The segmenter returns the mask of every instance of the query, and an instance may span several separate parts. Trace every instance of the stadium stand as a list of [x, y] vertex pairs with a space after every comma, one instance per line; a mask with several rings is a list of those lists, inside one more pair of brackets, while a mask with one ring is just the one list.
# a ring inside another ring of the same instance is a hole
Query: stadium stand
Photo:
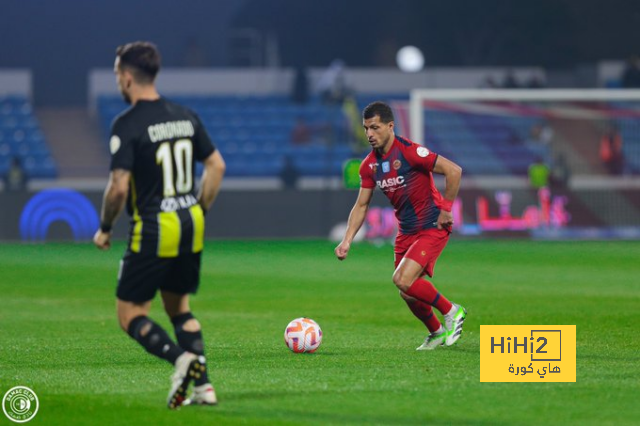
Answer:
[[[197, 111], [214, 141], [224, 153], [228, 166], [228, 175], [235, 177], [274, 177], [279, 175], [288, 157], [302, 176], [314, 177], [339, 176], [345, 159], [362, 157], [368, 147], [356, 144], [353, 134], [353, 127], [341, 106], [323, 104], [317, 97], [304, 105], [293, 104], [285, 95], [266, 96], [188, 96], [171, 98]], [[437, 108], [425, 108], [425, 144], [435, 151], [460, 164], [468, 175], [527, 176], [529, 166], [536, 161], [550, 162], [550, 148], [534, 138], [531, 131], [542, 123], [539, 116], [489, 114]], [[627, 162], [627, 169], [632, 172], [640, 170], [640, 140], [636, 141], [635, 120], [619, 120]], [[108, 135], [112, 119], [128, 106], [117, 96], [101, 96], [98, 100], [98, 110], [103, 130]], [[405, 95], [385, 96], [368, 93], [356, 96], [358, 113], [369, 103], [376, 100], [403, 103], [408, 99]], [[292, 130], [300, 119], [309, 127], [312, 137], [307, 143], [295, 143], [292, 139]], [[397, 120], [400, 134], [406, 134], [400, 125], [402, 120]]]
[[503, 117], [495, 115], [477, 114], [469, 114], [461, 112], [438, 110], [426, 110], [425, 138], [428, 145], [435, 151], [456, 162], [462, 166], [466, 174], [483, 175], [526, 175], [529, 166], [538, 158], [546, 156], [543, 146], [530, 143], [529, 136], [532, 128], [539, 119], [531, 117]]
[[[344, 115], [340, 106], [326, 105], [316, 99], [305, 105], [295, 105], [285, 96], [237, 96], [175, 97], [170, 98], [192, 109], [198, 113], [214, 141], [224, 154], [227, 165], [227, 175], [234, 177], [276, 177], [282, 171], [286, 157], [290, 158], [301, 176], [323, 177], [341, 175], [343, 161], [358, 155], [350, 144]], [[110, 96], [98, 98], [98, 111], [105, 135], [109, 134], [111, 121], [128, 106], [119, 98]], [[302, 120], [309, 129], [311, 139], [297, 144], [292, 139], [292, 133], [298, 120]]]
[[27, 98], [22, 96], [0, 97], [0, 176], [5, 176], [14, 158], [18, 159], [24, 171], [27, 178], [56, 178], [58, 173], [57, 167], [34, 113], [31, 105]]
[[[619, 129], [623, 144], [622, 146], [624, 161], [624, 169], [625, 173], [635, 174], [640, 173], [640, 135], [638, 121], [638, 116], [631, 116], [617, 119], [616, 124]], [[636, 111], [640, 110], [640, 103], [627, 103], [613, 102], [609, 105], [624, 111], [627, 113], [631, 110], [637, 115]]]

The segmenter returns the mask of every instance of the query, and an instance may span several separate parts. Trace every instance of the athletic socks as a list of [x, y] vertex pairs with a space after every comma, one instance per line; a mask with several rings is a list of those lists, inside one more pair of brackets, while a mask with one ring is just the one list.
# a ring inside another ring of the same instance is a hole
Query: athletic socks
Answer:
[[435, 315], [431, 306], [419, 300], [415, 299], [411, 300], [405, 300], [408, 306], [411, 311], [419, 320], [423, 322], [430, 332], [435, 332], [439, 330], [442, 325], [436, 315]]
[[178, 357], [184, 353], [185, 351], [174, 343], [162, 327], [161, 327], [146, 316], [139, 316], [131, 320], [127, 331], [129, 335], [145, 348], [147, 352], [169, 362], [174, 365]]
[[439, 293], [432, 283], [422, 278], [417, 278], [405, 294], [434, 307], [444, 315], [450, 311], [452, 306], [451, 302]]
[[[179, 346], [186, 351], [199, 355], [204, 355], [204, 344], [201, 330], [194, 332], [185, 331], [183, 328], [184, 324], [191, 319], [195, 319], [191, 312], [187, 312], [176, 316], [171, 319]], [[199, 386], [210, 382], [209, 381], [206, 369], [201, 375], [201, 376], [195, 380], [195, 385]]]

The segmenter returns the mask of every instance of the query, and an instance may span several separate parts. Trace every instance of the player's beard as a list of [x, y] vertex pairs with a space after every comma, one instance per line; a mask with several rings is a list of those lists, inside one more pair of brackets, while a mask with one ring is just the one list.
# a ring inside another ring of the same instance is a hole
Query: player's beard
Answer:
[[132, 102], [130, 96], [128, 94], [124, 94], [122, 95], [125, 102], [130, 105]]
[[128, 104], [130, 105], [132, 103], [130, 95], [123, 90], [120, 91], [124, 101]]

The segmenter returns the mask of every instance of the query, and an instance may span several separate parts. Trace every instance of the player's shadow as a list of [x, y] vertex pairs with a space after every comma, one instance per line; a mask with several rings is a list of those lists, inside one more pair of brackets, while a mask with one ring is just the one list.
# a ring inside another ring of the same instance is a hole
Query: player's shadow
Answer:
[[296, 354], [292, 353], [291, 355], [309, 357], [323, 357], [327, 356], [331, 357], [336, 356], [345, 356], [349, 355], [349, 354], [337, 352], [325, 351], [321, 351], [323, 352], [308, 353], [304, 353]]

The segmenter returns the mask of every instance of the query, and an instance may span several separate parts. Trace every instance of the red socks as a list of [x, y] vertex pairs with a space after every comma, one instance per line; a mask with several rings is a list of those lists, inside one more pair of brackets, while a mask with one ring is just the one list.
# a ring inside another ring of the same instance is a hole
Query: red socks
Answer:
[[437, 316], [434, 314], [431, 306], [416, 299], [414, 300], [405, 300], [408, 306], [411, 311], [419, 320], [423, 322], [430, 332], [435, 332], [442, 326]]
[[422, 278], [418, 278], [413, 283], [409, 289], [404, 293], [422, 302], [432, 306], [439, 310], [443, 315], [449, 312], [452, 306], [451, 302], [439, 293], [432, 283]]

